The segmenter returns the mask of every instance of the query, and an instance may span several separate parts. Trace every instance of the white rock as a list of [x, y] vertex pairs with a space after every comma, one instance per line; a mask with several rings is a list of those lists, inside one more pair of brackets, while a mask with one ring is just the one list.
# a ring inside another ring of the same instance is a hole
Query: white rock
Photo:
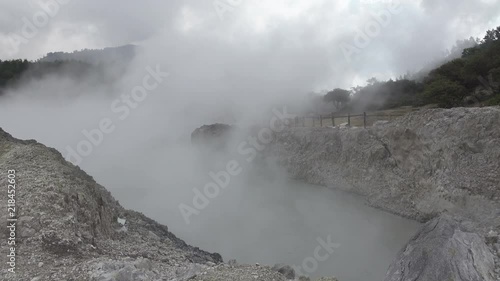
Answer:
[[117, 222], [122, 225], [125, 225], [126, 221], [126, 219], [118, 218], [117, 217]]
[[487, 243], [493, 244], [497, 243], [499, 238], [498, 236], [498, 232], [492, 230], [487, 233], [486, 238]]

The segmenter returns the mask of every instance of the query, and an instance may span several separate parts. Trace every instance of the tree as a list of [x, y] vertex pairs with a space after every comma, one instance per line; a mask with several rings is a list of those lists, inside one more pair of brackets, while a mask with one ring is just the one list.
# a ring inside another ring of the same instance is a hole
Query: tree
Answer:
[[488, 30], [486, 35], [485, 36], [483, 40], [485, 43], [489, 43], [498, 40], [500, 40], [500, 26], [495, 29], [489, 30]]
[[376, 77], [373, 77], [367, 80], [368, 85], [375, 85], [379, 83], [379, 82]]
[[337, 110], [339, 110], [347, 104], [350, 100], [350, 92], [347, 90], [337, 88], [327, 93], [324, 97], [324, 101], [327, 102], [333, 102]]
[[430, 83], [426, 85], [423, 95], [426, 100], [426, 104], [432, 103], [436, 103], [440, 107], [449, 108], [462, 105], [463, 101], [467, 94], [466, 88], [459, 83], [454, 81], [451, 81], [445, 78], [439, 78]]
[[464, 53], [469, 51], [465, 51], [475, 47], [480, 43], [480, 39], [472, 37], [468, 38], [470, 39], [458, 40], [457, 40], [454, 46], [449, 51], [449, 55], [448, 53], [447, 60], [453, 60], [451, 59], [461, 58]]

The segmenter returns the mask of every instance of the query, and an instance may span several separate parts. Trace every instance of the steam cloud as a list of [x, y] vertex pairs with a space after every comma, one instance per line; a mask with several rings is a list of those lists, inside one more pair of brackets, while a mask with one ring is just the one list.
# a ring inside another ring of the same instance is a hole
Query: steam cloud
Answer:
[[[500, 25], [500, 0], [442, 0], [402, 1], [403, 9], [362, 52], [356, 60], [348, 63], [340, 48], [342, 42], [352, 42], [357, 31], [387, 4], [382, 1], [343, 1], [309, 0], [244, 1], [221, 20], [211, 1], [121, 1], [73, 0], [64, 5], [46, 26], [16, 52], [8, 52], [11, 33], [19, 33], [23, 26], [23, 17], [30, 19], [47, 1], [20, 1], [0, 0], [0, 59], [20, 58], [37, 59], [49, 52], [115, 46], [133, 43], [141, 46], [141, 50], [122, 77], [106, 85], [95, 85], [93, 77], [82, 77], [77, 81], [58, 76], [23, 81], [22, 86], [0, 97], [0, 126], [17, 138], [35, 139], [66, 154], [66, 146], [74, 146], [85, 137], [81, 131], [98, 128], [100, 120], [110, 117], [116, 126], [81, 164], [82, 168], [92, 175], [128, 207], [153, 212], [147, 205], [158, 207], [154, 217], [165, 223], [171, 222], [171, 229], [195, 244], [201, 236], [191, 229], [183, 228], [183, 219], [176, 206], [193, 198], [192, 189], [210, 181], [207, 169], [189, 143], [190, 133], [199, 126], [218, 122], [233, 123], [243, 126], [268, 119], [273, 107], [286, 105], [299, 110], [305, 93], [338, 87], [349, 88], [375, 75], [382, 79], [419, 69], [453, 45], [456, 40], [481, 35], [489, 28]], [[129, 93], [142, 82], [146, 67], [157, 66], [171, 74], [130, 112], [130, 117], [120, 123], [109, 106], [124, 93]], [[201, 231], [208, 223], [222, 230], [232, 224], [238, 225], [238, 218], [231, 216], [224, 222], [214, 220], [227, 210], [241, 208], [239, 202], [244, 199], [252, 203], [264, 200], [257, 192], [250, 192], [244, 188], [233, 188], [213, 211], [208, 211], [194, 228]], [[277, 185], [274, 195], [286, 191], [286, 174], [270, 163], [268, 174]], [[251, 170], [236, 179], [234, 186], [267, 186], [258, 182]], [[213, 159], [212, 168], [227, 163], [225, 156]], [[268, 217], [262, 224], [269, 227], [272, 217]]]

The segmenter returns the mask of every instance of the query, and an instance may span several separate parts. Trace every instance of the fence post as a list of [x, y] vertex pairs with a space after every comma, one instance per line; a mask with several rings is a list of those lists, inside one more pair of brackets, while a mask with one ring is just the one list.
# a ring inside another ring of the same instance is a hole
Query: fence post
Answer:
[[348, 113], [348, 127], [352, 126], [351, 125], [351, 120], [350, 113]]
[[323, 127], [323, 119], [321, 114], [320, 117], [320, 127]]
[[332, 127], [335, 127], [335, 119], [333, 111], [332, 113], [332, 117], [331, 115], [332, 121]]
[[367, 117], [366, 112], [363, 112], [364, 123], [364, 127], [366, 130], [366, 121]]
[[312, 123], [313, 123], [312, 127], [315, 127], [315, 118], [313, 115], [312, 119]]

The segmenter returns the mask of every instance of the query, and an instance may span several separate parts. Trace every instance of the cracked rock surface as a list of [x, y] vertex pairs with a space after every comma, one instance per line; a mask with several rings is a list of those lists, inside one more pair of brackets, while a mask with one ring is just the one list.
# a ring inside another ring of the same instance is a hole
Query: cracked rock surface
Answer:
[[444, 212], [458, 213], [485, 226], [493, 225], [500, 226], [500, 107], [488, 107], [486, 108], [457, 108], [448, 110], [438, 109], [424, 110], [411, 113], [394, 121], [367, 128], [290, 128], [276, 134], [275, 142], [268, 148], [268, 153], [275, 155], [293, 178], [311, 183], [342, 189], [365, 196], [371, 205], [410, 218], [424, 222]]
[[473, 232], [474, 228], [448, 215], [443, 215], [427, 223], [400, 252], [388, 271], [385, 281], [398, 281], [411, 280], [416, 281], [439, 280], [470, 281], [496, 281], [494, 269], [494, 255], [491, 253], [481, 236]]

